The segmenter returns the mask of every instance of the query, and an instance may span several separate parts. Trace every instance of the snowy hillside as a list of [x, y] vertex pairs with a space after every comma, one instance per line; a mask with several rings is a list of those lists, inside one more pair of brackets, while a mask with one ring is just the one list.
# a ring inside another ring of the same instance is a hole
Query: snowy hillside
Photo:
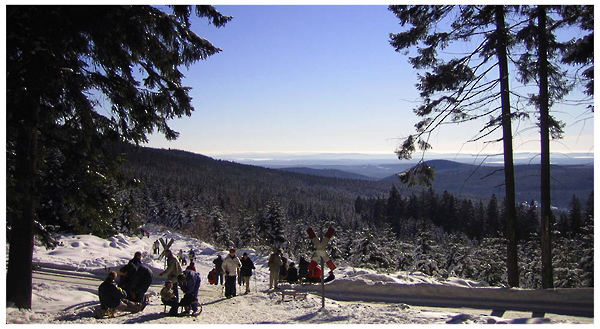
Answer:
[[[393, 299], [394, 287], [455, 287], [476, 289], [481, 284], [457, 278], [442, 282], [419, 273], [400, 272], [391, 274], [379, 274], [370, 270], [350, 268], [336, 268], [336, 280], [328, 284], [334, 298], [339, 300], [326, 299], [326, 308], [321, 310], [321, 297], [311, 292], [305, 300], [295, 300], [288, 297], [283, 301], [279, 291], [268, 290], [268, 278], [267, 255], [258, 255], [251, 249], [238, 249], [238, 256], [247, 251], [257, 268], [251, 282], [251, 294], [239, 295], [241, 287], [237, 287], [239, 296], [226, 300], [222, 295], [221, 286], [207, 285], [206, 275], [213, 266], [212, 261], [218, 254], [226, 255], [226, 251], [219, 251], [207, 243], [149, 225], [150, 238], [142, 238], [119, 235], [106, 240], [90, 235], [69, 235], [60, 237], [61, 245], [52, 251], [36, 245], [33, 260], [36, 266], [33, 282], [33, 311], [19, 310], [9, 306], [6, 313], [6, 323], [269, 323], [274, 324], [297, 323], [376, 323], [380, 324], [439, 323], [591, 323], [593, 319], [549, 314], [540, 318], [531, 318], [531, 313], [519, 312], [507, 312], [501, 317], [491, 316], [491, 310], [482, 309], [425, 307], [411, 306], [397, 301], [380, 302]], [[159, 261], [152, 251], [152, 243], [160, 237], [175, 240], [171, 250], [175, 251], [195, 249], [196, 255], [196, 267], [203, 278], [198, 300], [203, 304], [203, 313], [198, 317], [165, 317], [158, 293], [164, 279], [158, 277], [158, 273], [163, 270], [163, 261]], [[148, 291], [152, 296], [150, 305], [142, 312], [135, 314], [125, 314], [109, 319], [97, 320], [92, 317], [92, 309], [98, 304], [97, 289], [108, 269], [117, 269], [128, 261], [137, 250], [144, 253], [143, 260], [155, 273], [154, 283]], [[320, 291], [318, 285], [288, 286], [281, 287], [307, 291]], [[384, 292], [378, 292], [378, 298], [370, 299], [369, 291], [382, 284], [386, 287]], [[343, 289], [345, 296], [339, 294]]]

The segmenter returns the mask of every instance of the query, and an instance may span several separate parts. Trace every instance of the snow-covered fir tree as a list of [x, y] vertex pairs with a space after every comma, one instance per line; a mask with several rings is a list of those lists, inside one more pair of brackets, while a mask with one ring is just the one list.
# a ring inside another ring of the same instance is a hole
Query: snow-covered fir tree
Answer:
[[434, 226], [422, 220], [419, 228], [413, 253], [413, 266], [412, 271], [419, 271], [428, 275], [441, 277], [445, 277], [447, 274], [445, 270], [439, 266], [444, 258], [444, 256], [440, 254], [440, 250], [438, 242], [434, 237]]
[[228, 226], [225, 224], [223, 216], [220, 207], [214, 207], [211, 211], [210, 217], [212, 221], [213, 237], [216, 245], [220, 247], [225, 248], [231, 247], [233, 243], [232, 243], [230, 235]]
[[257, 235], [254, 222], [255, 220], [252, 215], [242, 213], [241, 219], [239, 222], [239, 247], [251, 247], [255, 246], [258, 242]]
[[284, 245], [287, 240], [285, 237], [285, 233], [283, 224], [285, 221], [285, 217], [283, 209], [280, 203], [275, 200], [267, 201], [261, 220], [259, 222], [259, 234], [262, 234], [263, 241], [268, 246], [278, 247], [283, 249]]
[[[505, 238], [489, 237], [483, 239], [471, 249], [470, 256], [467, 258], [468, 264], [464, 266], [463, 277], [486, 283], [495, 286], [503, 285], [507, 282], [505, 266], [506, 266], [506, 242]], [[469, 275], [470, 272], [474, 274]]]

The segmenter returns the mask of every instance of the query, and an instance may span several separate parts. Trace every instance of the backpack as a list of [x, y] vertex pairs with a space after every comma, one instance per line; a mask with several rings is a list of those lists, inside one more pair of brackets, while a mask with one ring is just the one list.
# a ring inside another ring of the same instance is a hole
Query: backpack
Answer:
[[216, 282], [217, 277], [216, 275], [216, 271], [217, 270], [213, 269], [208, 273], [208, 280], [209, 284], [215, 284]]

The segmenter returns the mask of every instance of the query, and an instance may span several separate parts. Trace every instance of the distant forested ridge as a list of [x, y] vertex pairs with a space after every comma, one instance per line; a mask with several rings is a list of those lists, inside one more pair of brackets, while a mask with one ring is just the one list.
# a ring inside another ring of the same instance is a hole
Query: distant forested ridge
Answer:
[[[435, 191], [447, 191], [483, 200], [488, 199], [492, 194], [503, 195], [504, 191], [504, 175], [501, 167], [487, 166], [480, 166], [444, 160], [431, 160], [426, 163], [436, 171], [432, 186]], [[593, 165], [552, 165], [552, 204], [557, 207], [568, 208], [573, 194], [583, 200], [593, 191], [593, 180], [594, 176]], [[516, 197], [517, 202], [529, 202], [533, 200], [540, 201], [540, 164], [531, 164], [529, 165], [515, 165], [515, 175]], [[382, 180], [397, 183], [398, 179], [394, 174]]]
[[[494, 195], [481, 195], [477, 198], [466, 198], [449, 192], [430, 189], [407, 189], [394, 182], [321, 177], [222, 161], [184, 151], [145, 148], [126, 145], [118, 147], [125, 160], [122, 170], [124, 178], [132, 183], [119, 195], [124, 210], [113, 224], [118, 227], [134, 227], [145, 222], [157, 223], [185, 232], [223, 248], [231, 246], [251, 247], [267, 253], [273, 246], [280, 246], [292, 260], [311, 255], [311, 245], [305, 231], [308, 226], [322, 231], [331, 226], [336, 227], [336, 234], [328, 247], [332, 257], [338, 264], [390, 271], [398, 270], [419, 271], [440, 277], [457, 276], [501, 285], [506, 283], [504, 253], [507, 244], [504, 237], [503, 202]], [[557, 287], [593, 286], [593, 192], [585, 198], [569, 197], [569, 211], [556, 209], [554, 216]], [[539, 288], [539, 217], [536, 201], [518, 203], [519, 243], [522, 287]]]

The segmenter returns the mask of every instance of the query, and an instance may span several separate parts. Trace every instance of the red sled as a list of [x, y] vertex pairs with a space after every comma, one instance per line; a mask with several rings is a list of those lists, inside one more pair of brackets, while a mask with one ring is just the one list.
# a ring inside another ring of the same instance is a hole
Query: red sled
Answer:
[[209, 284], [216, 284], [217, 280], [216, 270], [214, 269], [212, 269], [208, 274], [208, 280]]

